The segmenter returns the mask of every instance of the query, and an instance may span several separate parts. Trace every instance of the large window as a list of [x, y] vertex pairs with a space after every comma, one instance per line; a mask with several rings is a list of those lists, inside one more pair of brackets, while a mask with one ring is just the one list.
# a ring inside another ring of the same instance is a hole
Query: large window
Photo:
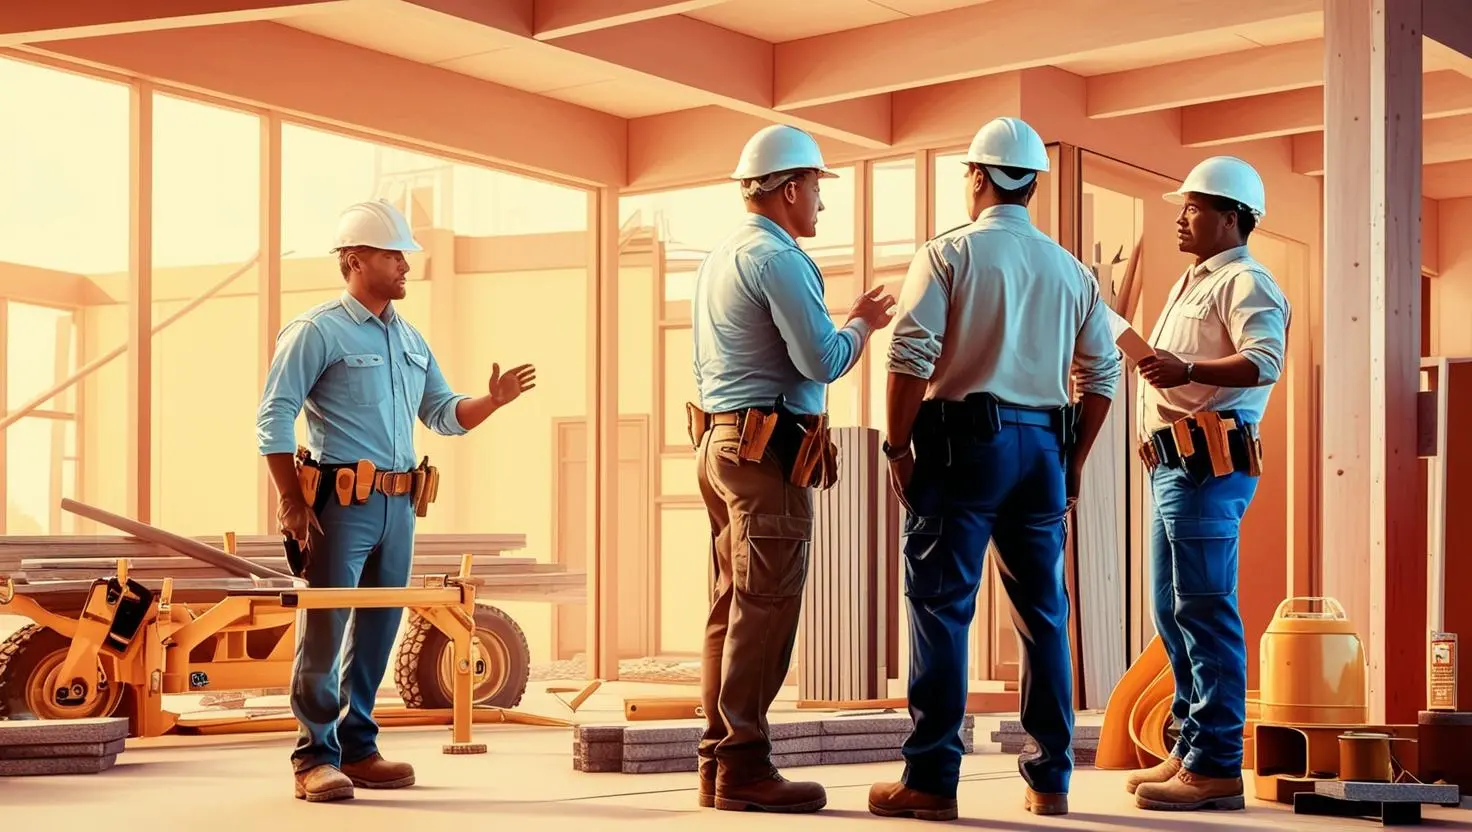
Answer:
[[124, 296], [103, 291], [93, 277], [127, 270], [129, 255], [129, 90], [125, 86], [0, 57], [0, 107], [8, 127], [0, 131], [0, 179], [6, 190], [0, 209], [0, 322], [3, 333], [5, 383], [0, 386], [0, 410], [8, 423], [3, 432], [0, 531], [10, 534], [62, 534], [95, 529], [59, 508], [62, 497], [83, 498], [109, 511], [126, 512], [126, 490], [96, 488], [98, 483], [127, 483], [123, 438], [127, 421], [116, 405], [126, 400], [126, 365], [114, 360], [77, 383], [72, 374], [89, 356], [104, 354], [121, 342], [108, 339], [100, 315], [126, 301]]

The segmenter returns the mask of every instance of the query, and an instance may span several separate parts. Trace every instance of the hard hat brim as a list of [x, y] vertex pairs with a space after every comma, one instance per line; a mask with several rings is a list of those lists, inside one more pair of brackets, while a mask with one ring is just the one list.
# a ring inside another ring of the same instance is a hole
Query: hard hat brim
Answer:
[[729, 179], [733, 181], [742, 181], [758, 179], [775, 174], [793, 171], [817, 171], [820, 179], [839, 178], [838, 174], [825, 167], [820, 168], [796, 168], [784, 170], [779, 170], [756, 174], [745, 174], [738, 170], [729, 175]]

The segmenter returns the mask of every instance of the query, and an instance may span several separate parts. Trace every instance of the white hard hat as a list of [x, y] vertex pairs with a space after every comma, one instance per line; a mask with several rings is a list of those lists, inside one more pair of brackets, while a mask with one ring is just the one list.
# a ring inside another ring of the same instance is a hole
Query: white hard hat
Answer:
[[985, 167], [993, 182], [1007, 190], [1016, 190], [1032, 182], [1037, 174], [1031, 173], [1019, 178], [1012, 177], [997, 168], [1002, 167], [1022, 168], [1029, 171], [1048, 172], [1049, 158], [1042, 139], [1032, 127], [1020, 119], [1011, 117], [1000, 117], [985, 124], [974, 136], [964, 161]]
[[1252, 166], [1239, 158], [1228, 156], [1209, 157], [1194, 167], [1178, 190], [1163, 195], [1167, 201], [1176, 204], [1183, 204], [1185, 195], [1192, 192], [1223, 197], [1233, 200], [1243, 205], [1259, 218], [1265, 215], [1265, 187], [1262, 178]]
[[417, 252], [422, 250], [413, 237], [409, 224], [401, 212], [386, 200], [380, 199], [353, 204], [341, 214], [332, 251], [355, 246], [365, 246], [383, 250], [405, 252]]
[[736, 180], [758, 179], [772, 173], [797, 170], [816, 170], [824, 179], [838, 176], [827, 168], [816, 140], [807, 132], [789, 125], [778, 124], [766, 127], [754, 134], [746, 143], [737, 164], [730, 178]]

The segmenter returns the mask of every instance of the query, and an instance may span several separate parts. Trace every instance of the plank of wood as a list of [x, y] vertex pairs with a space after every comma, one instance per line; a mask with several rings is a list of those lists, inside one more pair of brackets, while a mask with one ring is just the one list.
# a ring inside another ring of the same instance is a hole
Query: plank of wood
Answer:
[[[86, 571], [115, 571], [118, 561], [125, 558], [27, 558], [14, 560], [29, 568]], [[472, 561], [472, 570], [476, 572], [485, 571], [498, 573], [510, 570], [543, 571], [558, 571], [565, 567], [561, 564], [539, 562], [532, 558], [514, 558], [476, 559]], [[132, 568], [182, 573], [204, 571], [218, 571], [218, 567], [200, 560], [186, 557], [170, 558], [143, 558], [129, 561]], [[413, 561], [414, 573], [458, 572], [462, 560], [456, 556], [416, 556]], [[286, 565], [286, 558], [247, 558], [250, 562], [279, 569]]]
[[[164, 546], [125, 535], [69, 536], [0, 536], [0, 551], [9, 556], [63, 558], [116, 557], [142, 558], [149, 557], [177, 557], [178, 553]], [[483, 556], [499, 556], [501, 552], [525, 549], [525, 535], [501, 534], [480, 535], [422, 535], [415, 538], [415, 555], [434, 555], [457, 556], [467, 553]], [[276, 535], [249, 535], [236, 537], [236, 553], [245, 558], [280, 556], [282, 549], [282, 538]], [[224, 548], [223, 536], [214, 535], [191, 538], [217, 548]]]

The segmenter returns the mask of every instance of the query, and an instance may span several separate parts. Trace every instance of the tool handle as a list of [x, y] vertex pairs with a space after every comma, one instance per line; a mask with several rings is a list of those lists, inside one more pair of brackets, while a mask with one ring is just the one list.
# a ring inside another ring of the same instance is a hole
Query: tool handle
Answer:
[[[1294, 596], [1286, 599], [1280, 603], [1274, 615], [1274, 619], [1291, 618], [1327, 618], [1335, 620], [1348, 620], [1347, 613], [1338, 600], [1327, 596]], [[1298, 601], [1316, 602], [1321, 603], [1324, 608], [1324, 612], [1314, 613], [1298, 613], [1291, 615], [1284, 615], [1285, 610], [1291, 605]]]

